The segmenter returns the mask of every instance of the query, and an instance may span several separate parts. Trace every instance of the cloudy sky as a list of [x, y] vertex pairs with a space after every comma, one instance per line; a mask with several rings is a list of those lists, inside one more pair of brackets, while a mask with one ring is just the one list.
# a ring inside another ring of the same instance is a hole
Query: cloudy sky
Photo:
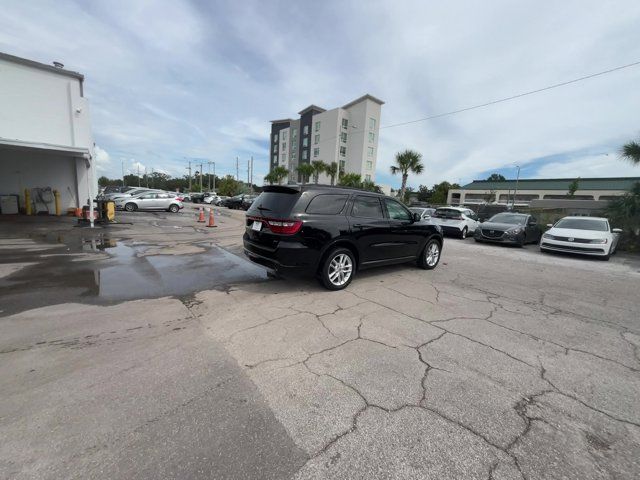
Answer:
[[[93, 125], [102, 174], [119, 177], [123, 161], [127, 170], [145, 167], [183, 176], [188, 160], [216, 161], [217, 173], [235, 173], [235, 157], [239, 156], [246, 173], [246, 160], [253, 154], [258, 178], [268, 170], [269, 120], [291, 116], [311, 103], [331, 109], [368, 92], [384, 101], [381, 125], [387, 126], [479, 104], [635, 62], [640, 60], [640, 1], [614, 1], [420, 1], [162, 1], [73, 1], [3, 0], [0, 18], [0, 51], [47, 63], [57, 60], [86, 76], [85, 91], [92, 104]], [[546, 177], [640, 176], [640, 171], [621, 161], [617, 152], [623, 143], [640, 137], [640, 65], [560, 88], [456, 115], [381, 130], [376, 182], [397, 185], [400, 181], [388, 173], [395, 152], [408, 147], [422, 152], [426, 168], [424, 174], [409, 181], [415, 186], [445, 180], [466, 182], [495, 172], [515, 177], [515, 164], [521, 165], [523, 178]]]

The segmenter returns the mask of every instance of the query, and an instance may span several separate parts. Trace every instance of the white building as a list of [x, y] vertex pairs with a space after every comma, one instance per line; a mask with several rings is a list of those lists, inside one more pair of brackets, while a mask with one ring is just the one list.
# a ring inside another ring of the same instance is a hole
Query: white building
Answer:
[[[96, 194], [97, 182], [94, 170], [94, 145], [91, 130], [89, 104], [83, 93], [83, 75], [64, 69], [62, 65], [52, 66], [5, 54], [0, 52], [0, 195], [20, 195], [20, 208], [24, 208], [24, 189], [49, 188], [60, 192], [63, 211], [72, 207], [80, 207]], [[36, 211], [48, 210], [54, 214], [54, 205], [36, 205]]]
[[[320, 160], [328, 164], [336, 162], [342, 172], [359, 174], [363, 180], [375, 181], [375, 174], [377, 155], [382, 101], [367, 94], [343, 106], [328, 111], [313, 104], [299, 112], [299, 119], [285, 119], [272, 121], [270, 145], [270, 169], [281, 165], [290, 171], [289, 182], [301, 182], [296, 169], [300, 163], [309, 163], [315, 160]], [[321, 178], [321, 183], [328, 183], [329, 179], [326, 175]]]

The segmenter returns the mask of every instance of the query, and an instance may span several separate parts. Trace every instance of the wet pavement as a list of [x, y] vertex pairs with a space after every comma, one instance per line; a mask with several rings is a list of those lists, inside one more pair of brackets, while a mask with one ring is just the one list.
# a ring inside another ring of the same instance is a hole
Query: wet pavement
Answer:
[[[168, 218], [166, 214], [137, 213], [133, 220], [146, 219], [142, 227], [137, 221], [135, 227], [79, 228], [68, 222], [46, 231], [7, 229], [0, 234], [0, 315], [6, 315], [37, 307], [72, 302], [95, 304], [111, 304], [125, 300], [169, 296], [181, 296], [208, 289], [225, 288], [235, 283], [267, 281], [266, 270], [216, 245], [208, 231], [194, 229], [190, 214]], [[242, 233], [233, 225], [232, 234], [236, 236]], [[158, 229], [171, 230], [157, 234]]]

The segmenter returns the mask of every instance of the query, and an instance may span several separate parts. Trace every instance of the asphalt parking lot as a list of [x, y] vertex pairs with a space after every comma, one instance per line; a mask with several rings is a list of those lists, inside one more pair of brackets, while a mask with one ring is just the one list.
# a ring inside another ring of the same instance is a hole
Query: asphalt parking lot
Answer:
[[273, 280], [241, 257], [242, 213], [221, 210], [215, 230], [195, 223], [192, 210], [176, 214], [135, 213], [118, 215], [122, 225], [88, 233], [63, 223], [2, 225], [0, 250], [0, 478], [92, 478], [495, 479], [627, 479], [640, 477], [640, 258], [618, 254], [610, 262], [538, 253], [536, 245], [520, 249], [447, 239], [439, 268], [425, 272], [408, 264], [362, 272], [345, 291], [327, 292], [314, 281]]

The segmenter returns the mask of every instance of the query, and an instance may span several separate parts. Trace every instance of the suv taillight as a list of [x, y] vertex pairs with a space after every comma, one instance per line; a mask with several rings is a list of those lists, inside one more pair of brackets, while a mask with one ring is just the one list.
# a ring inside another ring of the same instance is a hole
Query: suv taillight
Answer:
[[302, 227], [302, 221], [294, 220], [279, 220], [265, 219], [264, 221], [268, 226], [270, 230], [274, 233], [281, 234], [285, 234], [289, 235], [297, 233]]

